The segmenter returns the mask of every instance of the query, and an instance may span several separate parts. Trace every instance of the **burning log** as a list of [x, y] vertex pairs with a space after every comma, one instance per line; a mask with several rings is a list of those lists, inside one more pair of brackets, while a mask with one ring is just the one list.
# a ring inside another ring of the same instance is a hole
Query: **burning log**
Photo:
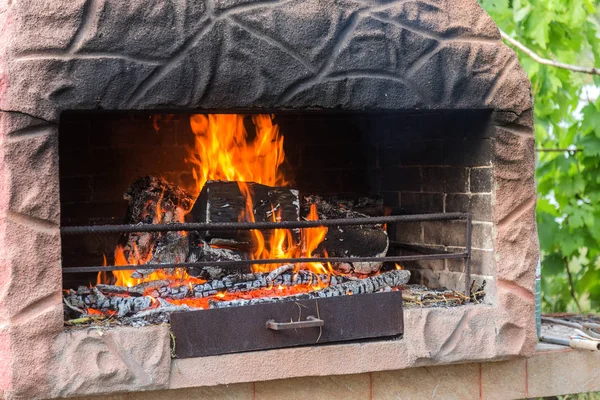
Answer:
[[336, 285], [347, 280], [348, 278], [337, 276], [318, 275], [308, 271], [302, 270], [297, 273], [282, 273], [274, 277], [269, 273], [245, 274], [247, 279], [243, 280], [239, 280], [236, 275], [207, 283], [193, 286], [193, 297], [198, 298], [204, 298], [213, 296], [219, 293], [232, 294], [246, 293], [253, 290], [269, 288], [274, 286], [291, 287], [302, 285], [306, 286], [322, 284], [331, 286]]
[[81, 288], [76, 291], [70, 290], [68, 295], [65, 297], [65, 301], [72, 306], [84, 310], [94, 309], [103, 312], [111, 311], [115, 312], [118, 317], [123, 317], [129, 314], [139, 312], [144, 310], [150, 308], [154, 300], [148, 296], [139, 296], [105, 295], [95, 286], [88, 293], [84, 293]]
[[[265, 222], [277, 220], [299, 220], [300, 203], [297, 190], [280, 187], [272, 187], [251, 182], [219, 181], [208, 181], [204, 186], [195, 204], [191, 211], [191, 215], [196, 222], [211, 222], [216, 223], [246, 221]], [[250, 242], [249, 231], [233, 232], [222, 231], [216, 232], [201, 232], [201, 236], [225, 239], [234, 239], [242, 243]], [[252, 215], [248, 215], [251, 208]], [[265, 230], [264, 234], [269, 235]]]
[[143, 296], [146, 291], [159, 288], [165, 286], [169, 285], [170, 282], [166, 280], [156, 280], [154, 281], [144, 282], [139, 284], [132, 287], [111, 285], [103, 284], [97, 284], [96, 289], [103, 293], [122, 294]]
[[[132, 224], [165, 224], [182, 222], [186, 213], [191, 207], [193, 203], [192, 197], [179, 187], [168, 182], [161, 178], [146, 176], [135, 181], [124, 194], [124, 198], [129, 202], [125, 223]], [[122, 253], [123, 262], [131, 264], [159, 263], [175, 263], [187, 260], [189, 249], [189, 243], [186, 235], [180, 232], [138, 232], [121, 236], [119, 249]], [[139, 270], [134, 273], [134, 277], [140, 277], [150, 274], [154, 270]]]
[[346, 295], [369, 294], [387, 290], [406, 284], [410, 278], [410, 272], [407, 270], [395, 270], [388, 272], [362, 279], [351, 280], [319, 290], [291, 296], [283, 297], [265, 297], [248, 300], [221, 301], [211, 300], [209, 303], [211, 308], [219, 308], [241, 306], [275, 302], [285, 300], [306, 300]]
[[[367, 225], [363, 226], [329, 227], [325, 238], [314, 253], [321, 255], [326, 254], [330, 257], [384, 257], [387, 253], [389, 246], [389, 240], [387, 234], [382, 225]], [[303, 206], [303, 213], [307, 213], [311, 203], [316, 205], [319, 219], [342, 219], [363, 218], [369, 216], [354, 211], [348, 208], [347, 204], [334, 204], [318, 196], [310, 196], [305, 198]], [[356, 262], [358, 263], [333, 263], [334, 268], [345, 273], [370, 274], [380, 270], [383, 263]]]
[[[226, 222], [251, 221], [261, 222], [277, 220], [299, 220], [299, 206], [298, 191], [281, 187], [271, 187], [251, 182], [215, 181], [208, 181], [204, 186], [190, 214], [194, 221], [218, 223]], [[190, 232], [190, 261], [206, 261], [241, 260], [246, 259], [255, 249], [256, 244], [252, 239], [252, 233], [248, 231], [203, 231], [205, 232]], [[227, 273], [249, 271], [251, 267], [247, 266], [235, 270], [212, 267], [197, 269], [190, 269], [189, 273], [193, 276], [213, 279], [223, 277]], [[270, 235], [270, 231], [261, 231], [266, 241]], [[294, 231], [299, 238], [299, 230]]]
[[[247, 253], [241, 250], [231, 249], [223, 247], [218, 247], [201, 240], [194, 231], [190, 235], [190, 245], [188, 262], [213, 261], [217, 263], [221, 261], [238, 261], [246, 259]], [[232, 272], [244, 272], [248, 271], [249, 267], [243, 267], [235, 269], [230, 267], [228, 268], [223, 268], [216, 266], [212, 267], [208, 266], [199, 268], [195, 267], [188, 268], [189, 275], [200, 278], [210, 280], [219, 279]]]

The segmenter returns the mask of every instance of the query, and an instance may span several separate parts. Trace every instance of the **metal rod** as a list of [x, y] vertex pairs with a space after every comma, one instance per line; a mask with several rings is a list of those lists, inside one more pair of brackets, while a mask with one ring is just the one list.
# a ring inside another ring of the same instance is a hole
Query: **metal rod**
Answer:
[[60, 227], [61, 234], [70, 235], [120, 233], [149, 232], [192, 231], [208, 230], [213, 231], [256, 230], [281, 229], [294, 229], [301, 228], [347, 226], [370, 225], [397, 222], [437, 221], [467, 219], [469, 215], [468, 213], [435, 213], [431, 214], [419, 214], [375, 217], [321, 220], [313, 221], [285, 221], [275, 222], [197, 223], [154, 224], [116, 225], [76, 226]]
[[335, 257], [325, 258], [321, 257], [307, 258], [290, 258], [255, 260], [217, 261], [185, 262], [185, 263], [151, 264], [116, 266], [98, 266], [76, 267], [69, 267], [63, 268], [63, 273], [76, 273], [127, 270], [137, 270], [158, 269], [179, 268], [202, 267], [210, 266], [217, 267], [237, 267], [258, 264], [287, 264], [308, 263], [321, 262], [319, 263], [366, 262], [397, 262], [427, 260], [444, 259], [458, 259], [467, 257], [467, 252], [463, 253], [454, 253], [441, 255], [437, 254], [432, 254], [408, 256], [376, 257]]
[[466, 242], [465, 273], [465, 296], [470, 299], [471, 293], [471, 267], [470, 263], [471, 259], [472, 235], [472, 218], [470, 212], [466, 218]]
[[411, 251], [418, 252], [422, 254], [455, 254], [455, 252], [448, 251], [435, 249], [433, 248], [420, 245], [411, 244], [403, 243], [391, 240], [389, 241], [390, 247]]
[[564, 338], [555, 336], [547, 335], [542, 335], [540, 338], [541, 341], [548, 343], [572, 347], [570, 348], [585, 350], [600, 351], [600, 341], [595, 340], [579, 339]]
[[276, 322], [275, 320], [271, 319], [266, 322], [266, 328], [273, 330], [285, 330], [294, 329], [309, 328], [320, 327], [324, 326], [325, 321], [321, 319], [317, 318], [313, 316], [309, 316], [303, 321], [281, 322]]
[[555, 336], [543, 335], [540, 338], [540, 340], [547, 343], [565, 346], [569, 347], [570, 345], [570, 339], [568, 338], [563, 338]]

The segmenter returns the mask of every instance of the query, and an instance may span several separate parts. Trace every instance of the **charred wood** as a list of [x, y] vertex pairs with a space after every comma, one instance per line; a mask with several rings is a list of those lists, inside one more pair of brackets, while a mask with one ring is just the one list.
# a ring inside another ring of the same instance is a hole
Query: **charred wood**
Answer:
[[129, 314], [138, 312], [147, 309], [152, 305], [153, 299], [147, 296], [140, 296], [136, 297], [132, 296], [114, 295], [106, 295], [96, 288], [92, 288], [89, 294], [79, 294], [71, 289], [65, 297], [65, 301], [70, 305], [83, 310], [94, 309], [105, 313], [111, 311], [115, 312], [118, 317], [123, 317]]
[[[374, 225], [335, 227], [330, 227], [323, 241], [313, 253], [322, 256], [326, 254], [330, 257], [384, 257], [387, 253], [389, 246], [389, 238], [382, 225]], [[348, 203], [334, 203], [319, 196], [308, 196], [303, 204], [303, 214], [308, 214], [311, 203], [315, 204], [319, 220], [334, 219], [341, 219], [364, 218], [368, 216], [348, 208]], [[380, 270], [384, 263], [355, 262], [357, 263], [339, 263], [333, 264], [334, 268], [344, 273], [371, 274]]]
[[211, 308], [218, 308], [242, 306], [274, 302], [285, 300], [304, 300], [340, 296], [345, 295], [368, 294], [391, 289], [406, 284], [410, 278], [410, 272], [406, 270], [395, 270], [389, 272], [362, 279], [350, 280], [335, 286], [330, 286], [321, 290], [291, 296], [281, 297], [266, 297], [247, 300], [220, 301], [214, 300], [209, 301]]
[[281, 275], [286, 272], [293, 271], [294, 267], [292, 264], [288, 264], [277, 268], [269, 273], [266, 278], [266, 281], [272, 283], [275, 279]]
[[[244, 217], [247, 213], [247, 193], [249, 193], [252, 204], [252, 218], [257, 222], [273, 221], [274, 219], [295, 221], [299, 219], [300, 204], [297, 190], [280, 187], [272, 187], [252, 182], [242, 183], [231, 181], [208, 181], [204, 186], [190, 213], [195, 222], [238, 222], [241, 216], [244, 220], [251, 220], [249, 216]], [[207, 238], [234, 239], [243, 243], [250, 243], [250, 235], [249, 231], [229, 232], [208, 232], [201, 232], [202, 236]], [[243, 192], [241, 185], [248, 189]], [[268, 230], [262, 233], [268, 236]]]
[[[161, 178], [146, 176], [135, 181], [123, 196], [128, 202], [125, 224], [165, 224], [182, 222], [186, 213], [191, 207], [193, 203], [193, 198], [179, 187]], [[189, 249], [189, 243], [186, 235], [179, 232], [169, 232], [165, 233], [153, 232], [140, 232], [122, 235], [119, 242], [122, 248], [124, 258], [129, 262], [135, 260], [139, 263], [175, 263], [187, 260]], [[141, 277], [150, 274], [154, 270], [139, 270], [134, 273], [134, 277]]]
[[139, 284], [132, 287], [111, 285], [101, 284], [96, 285], [96, 289], [103, 293], [125, 294], [132, 295], [136, 295], [141, 296], [147, 291], [159, 288], [165, 286], [169, 285], [170, 282], [166, 280], [156, 280], [154, 281], [144, 282]]
[[215, 266], [203, 267], [196, 267], [188, 268], [188, 273], [192, 276], [208, 280], [212, 280], [219, 279], [233, 272], [249, 272], [250, 266], [241, 267], [236, 269], [230, 268], [222, 268], [218, 266], [218, 262], [223, 261], [239, 261], [247, 258], [247, 253], [242, 250], [232, 249], [213, 245], [201, 240], [196, 232], [193, 232], [189, 235], [193, 238], [190, 241], [188, 262], [215, 261]]
[[373, 217], [386, 215], [386, 211], [384, 205], [383, 198], [379, 197], [363, 197], [353, 198], [336, 197], [329, 199], [329, 203], [339, 205], [344, 208], [355, 212]]
[[148, 294], [154, 297], [179, 299], [188, 298], [206, 298], [217, 295], [218, 293], [231, 294], [242, 294], [255, 290], [269, 288], [274, 286], [291, 287], [298, 285], [314, 285], [321, 284], [327, 286], [337, 285], [348, 280], [348, 278], [341, 276], [318, 275], [308, 271], [301, 270], [297, 273], [282, 273], [271, 280], [268, 274], [259, 273], [255, 274], [232, 275], [219, 280], [212, 281], [202, 284], [191, 285], [171, 286], [162, 287]]

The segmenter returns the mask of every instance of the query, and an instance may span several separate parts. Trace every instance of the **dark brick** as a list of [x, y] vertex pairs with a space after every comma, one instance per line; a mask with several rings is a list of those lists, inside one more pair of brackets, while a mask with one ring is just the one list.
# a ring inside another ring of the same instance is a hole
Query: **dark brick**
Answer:
[[403, 165], [438, 165], [443, 164], [444, 158], [444, 148], [442, 140], [428, 140], [426, 141], [412, 141], [402, 145], [402, 149], [399, 155]]
[[434, 222], [423, 222], [424, 243], [428, 245], [461, 246], [466, 246], [466, 225], [464, 221], [436, 221]]
[[[452, 272], [459, 272], [463, 273], [465, 269], [465, 260], [463, 259], [446, 259], [445, 262], [445, 269]], [[447, 249], [450, 251], [455, 252], [464, 252], [464, 248], [455, 248], [451, 249]]]
[[493, 137], [493, 126], [491, 123], [492, 114], [490, 110], [457, 110], [449, 113], [449, 117], [444, 122], [446, 123], [447, 137], [468, 138], [476, 138]]
[[402, 152], [398, 147], [390, 146], [380, 146], [378, 151], [379, 155], [378, 154], [379, 167], [386, 168], [401, 165], [402, 162], [400, 157]]
[[68, 177], [85, 176], [93, 174], [97, 169], [95, 165], [90, 162], [91, 156], [91, 152], [87, 149], [82, 150], [78, 149], [61, 148], [59, 142], [59, 168], [61, 177]]
[[471, 196], [471, 212], [474, 220], [481, 221], [492, 221], [492, 215], [491, 194], [475, 194]]
[[423, 193], [405, 192], [401, 192], [401, 207], [403, 211], [410, 213], [430, 213], [443, 212], [443, 194]]
[[443, 271], [437, 270], [425, 269], [417, 267], [418, 268], [409, 268], [405, 268], [411, 271], [411, 277], [408, 283], [419, 284], [426, 286], [430, 288], [437, 288], [440, 286], [438, 282]]
[[117, 202], [123, 198], [123, 194], [132, 182], [130, 181], [117, 180], [119, 177], [109, 176], [95, 176], [93, 179], [93, 189], [94, 191], [93, 200], [97, 202]]
[[[302, 166], [302, 154], [304, 146], [300, 144], [293, 146], [286, 146], [285, 141], [284, 143], [285, 161], [284, 165], [287, 164], [291, 167], [292, 171], [299, 170]], [[310, 165], [307, 166], [310, 167]]]
[[467, 194], [447, 194], [445, 200], [445, 212], [460, 212], [464, 213], [470, 211], [470, 196]]
[[[367, 186], [367, 190], [363, 193], [373, 196], [377, 196], [383, 189], [383, 178], [384, 180], [383, 173], [385, 172], [378, 168], [371, 168], [366, 171]], [[361, 172], [353, 178], [357, 178], [360, 176], [364, 175], [364, 170], [361, 170]]]
[[369, 164], [369, 154], [372, 154], [374, 150], [364, 146], [359, 143], [355, 144], [344, 144], [342, 142], [331, 145], [306, 145], [303, 149], [301, 158], [304, 166], [310, 166], [314, 168], [345, 168], [364, 167]]
[[330, 195], [339, 193], [341, 189], [341, 170], [320, 170], [303, 168], [295, 174], [296, 187], [303, 195], [314, 194], [325, 194]]
[[378, 153], [380, 144], [365, 144], [366, 154], [367, 155], [366, 160], [366, 165], [371, 168], [375, 167], [379, 167], [379, 160]]
[[390, 207], [399, 207], [400, 205], [400, 196], [399, 192], [389, 191], [385, 191], [380, 193], [383, 198], [384, 202], [384, 205]]
[[322, 113], [320, 114], [305, 115], [297, 114], [281, 114], [276, 116], [275, 122], [279, 127], [281, 133], [285, 136], [285, 141], [292, 145], [299, 143], [316, 144], [329, 144], [334, 145], [342, 143], [348, 144], [355, 143], [360, 143], [365, 139], [364, 130], [365, 123], [362, 120], [361, 116], [349, 115], [338, 115], [330, 113]]
[[66, 149], [84, 149], [88, 147], [90, 143], [91, 127], [90, 121], [87, 119], [70, 119], [69, 117], [61, 118], [59, 126], [59, 148]]
[[423, 167], [423, 191], [428, 192], [451, 193], [466, 193], [468, 186], [468, 171], [466, 168], [456, 167]]
[[490, 139], [449, 139], [444, 141], [444, 147], [443, 151], [444, 155], [444, 163], [448, 165], [483, 166], [491, 165], [493, 152], [493, 147]]
[[[87, 166], [93, 175], [101, 175], [106, 176], [111, 174], [111, 170], [116, 170], [125, 175], [136, 166], [136, 160], [134, 160], [134, 155], [139, 154], [143, 151], [142, 148], [137, 148], [134, 153], [134, 148], [102, 148], [104, 149], [95, 148], [86, 162]], [[151, 163], [151, 159], [147, 161]]]
[[128, 203], [124, 200], [116, 202], [94, 203], [77, 203], [63, 204], [61, 208], [61, 225], [79, 225], [100, 224], [123, 223]]
[[441, 139], [448, 135], [448, 114], [446, 113], [435, 112], [435, 113], [421, 113], [421, 130], [420, 137], [423, 139]]
[[[136, 176], [153, 175], [160, 175], [166, 172], [175, 172], [192, 171], [192, 166], [185, 161], [189, 150], [183, 146], [172, 145], [166, 146], [136, 146], [133, 153], [133, 163], [128, 163], [135, 173]], [[127, 160], [119, 160], [122, 162], [127, 162]]]
[[61, 203], [83, 202], [87, 202], [91, 200], [93, 195], [92, 184], [92, 179], [89, 175], [84, 177], [61, 177], [60, 182], [60, 199]]
[[[367, 194], [370, 192], [379, 192], [379, 183], [376, 175], [373, 175], [373, 179], [370, 179], [368, 170], [363, 169], [356, 170], [341, 170], [341, 188], [342, 192], [347, 193]], [[376, 189], [371, 190], [370, 182], [374, 185]]]
[[493, 173], [492, 168], [472, 168], [470, 174], [470, 192], [475, 193], [490, 193], [492, 190], [492, 179]]
[[394, 191], [421, 191], [421, 171], [420, 167], [390, 167], [383, 170], [383, 190]]
[[410, 223], [396, 223], [396, 241], [403, 243], [418, 244], [423, 244], [422, 222], [412, 222]]
[[384, 140], [386, 144], [392, 144], [403, 143], [409, 140], [423, 140], [423, 131], [422, 126], [423, 120], [422, 116], [403, 113], [402, 114], [390, 115], [374, 119], [378, 120], [374, 126], [378, 125], [384, 133]]

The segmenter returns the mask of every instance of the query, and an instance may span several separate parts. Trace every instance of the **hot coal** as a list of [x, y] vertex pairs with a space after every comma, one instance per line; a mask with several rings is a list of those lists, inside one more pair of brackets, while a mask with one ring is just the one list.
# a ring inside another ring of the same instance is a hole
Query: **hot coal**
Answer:
[[[87, 314], [90, 309], [106, 314], [114, 313], [118, 318], [129, 317], [152, 308], [163, 308], [172, 306], [169, 300], [193, 299], [209, 297], [209, 308], [240, 306], [285, 300], [320, 298], [347, 295], [372, 293], [397, 287], [407, 283], [411, 272], [404, 270], [396, 270], [361, 279], [339, 276], [317, 275], [309, 271], [301, 270], [296, 273], [284, 272], [280, 274], [264, 273], [230, 275], [222, 279], [201, 284], [173, 286], [172, 282], [160, 281], [150, 282], [129, 288], [107, 285], [99, 285], [93, 288], [81, 287], [76, 290], [69, 290], [64, 296], [68, 314], [74, 317], [80, 317]], [[282, 297], [264, 297], [248, 300], [220, 301], [216, 294], [240, 294], [275, 286], [291, 287], [299, 285], [310, 286], [320, 284], [324, 288], [301, 294]]]
[[348, 295], [369, 294], [392, 289], [398, 287], [407, 283], [410, 278], [410, 272], [406, 270], [396, 270], [362, 279], [350, 280], [337, 285], [331, 285], [324, 289], [296, 295], [284, 297], [265, 297], [248, 300], [218, 301], [210, 301], [210, 308], [219, 308], [250, 305], [268, 303], [286, 300], [305, 300]]

